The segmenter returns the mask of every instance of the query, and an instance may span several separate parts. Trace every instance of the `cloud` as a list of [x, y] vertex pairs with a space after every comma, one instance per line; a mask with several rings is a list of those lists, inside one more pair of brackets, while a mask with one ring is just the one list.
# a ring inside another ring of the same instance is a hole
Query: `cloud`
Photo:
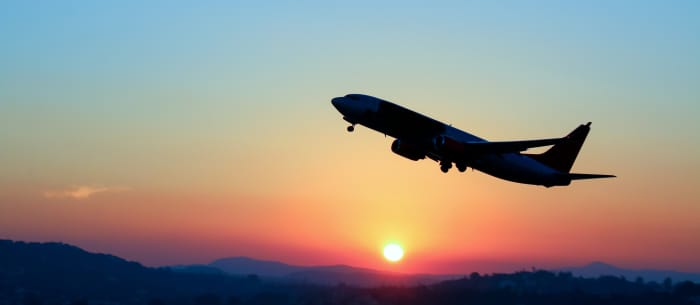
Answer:
[[65, 198], [74, 199], [86, 199], [94, 195], [99, 193], [112, 192], [123, 192], [131, 190], [127, 187], [117, 186], [98, 186], [82, 185], [80, 186], [73, 186], [65, 189], [59, 190], [48, 190], [43, 192], [43, 197], [50, 199], [61, 199]]

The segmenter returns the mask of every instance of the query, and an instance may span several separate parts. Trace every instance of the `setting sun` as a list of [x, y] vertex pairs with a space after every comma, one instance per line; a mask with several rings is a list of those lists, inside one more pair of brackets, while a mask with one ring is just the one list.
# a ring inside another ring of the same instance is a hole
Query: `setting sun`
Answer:
[[383, 252], [384, 256], [388, 261], [393, 262], [397, 262], [403, 258], [404, 252], [402, 248], [397, 244], [393, 243], [390, 243], [384, 247]]

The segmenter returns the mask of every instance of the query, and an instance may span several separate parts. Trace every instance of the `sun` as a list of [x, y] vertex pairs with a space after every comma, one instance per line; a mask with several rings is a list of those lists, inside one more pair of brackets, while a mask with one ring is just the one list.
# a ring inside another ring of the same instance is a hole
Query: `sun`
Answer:
[[391, 262], [397, 262], [401, 260], [404, 254], [402, 247], [395, 243], [390, 243], [385, 246], [383, 250], [383, 254], [386, 259]]

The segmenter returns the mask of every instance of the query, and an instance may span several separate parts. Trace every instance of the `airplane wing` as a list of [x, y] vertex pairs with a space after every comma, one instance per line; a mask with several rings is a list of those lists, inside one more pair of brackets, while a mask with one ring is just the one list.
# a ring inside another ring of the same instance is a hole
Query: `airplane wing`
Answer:
[[482, 154], [514, 153], [524, 151], [530, 148], [554, 145], [564, 140], [564, 138], [553, 138], [549, 139], [526, 140], [514, 141], [507, 141], [485, 142], [465, 142], [463, 143], [465, 150], [471, 153]]
[[566, 139], [564, 138], [558, 138], [514, 141], [478, 142], [463, 142], [444, 136], [442, 136], [437, 139], [436, 144], [443, 152], [454, 157], [459, 157], [467, 155], [471, 156], [485, 154], [517, 153], [535, 147], [547, 146], [554, 145]]

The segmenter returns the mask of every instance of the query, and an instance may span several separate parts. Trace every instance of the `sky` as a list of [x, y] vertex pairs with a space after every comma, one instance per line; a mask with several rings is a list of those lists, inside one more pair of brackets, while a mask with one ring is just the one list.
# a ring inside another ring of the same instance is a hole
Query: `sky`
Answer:
[[[155, 266], [209, 262], [220, 257], [247, 256], [303, 265], [342, 264], [402, 272], [456, 273], [507, 271], [581, 265], [597, 260], [628, 268], [653, 268], [700, 272], [700, 58], [700, 4], [696, 1], [240, 1], [1, 1], [0, 12], [0, 238], [30, 241], [59, 241]], [[352, 134], [329, 100], [350, 93], [363, 93], [387, 99], [492, 141], [563, 136], [580, 124], [592, 121], [592, 130], [573, 168], [575, 172], [616, 174], [619, 178], [574, 182], [571, 186], [549, 188], [511, 183], [474, 171], [441, 173], [437, 163], [427, 160], [413, 162], [390, 152], [391, 138], [360, 126]], [[392, 241], [405, 249], [403, 261], [389, 264], [381, 256], [381, 248]]]

